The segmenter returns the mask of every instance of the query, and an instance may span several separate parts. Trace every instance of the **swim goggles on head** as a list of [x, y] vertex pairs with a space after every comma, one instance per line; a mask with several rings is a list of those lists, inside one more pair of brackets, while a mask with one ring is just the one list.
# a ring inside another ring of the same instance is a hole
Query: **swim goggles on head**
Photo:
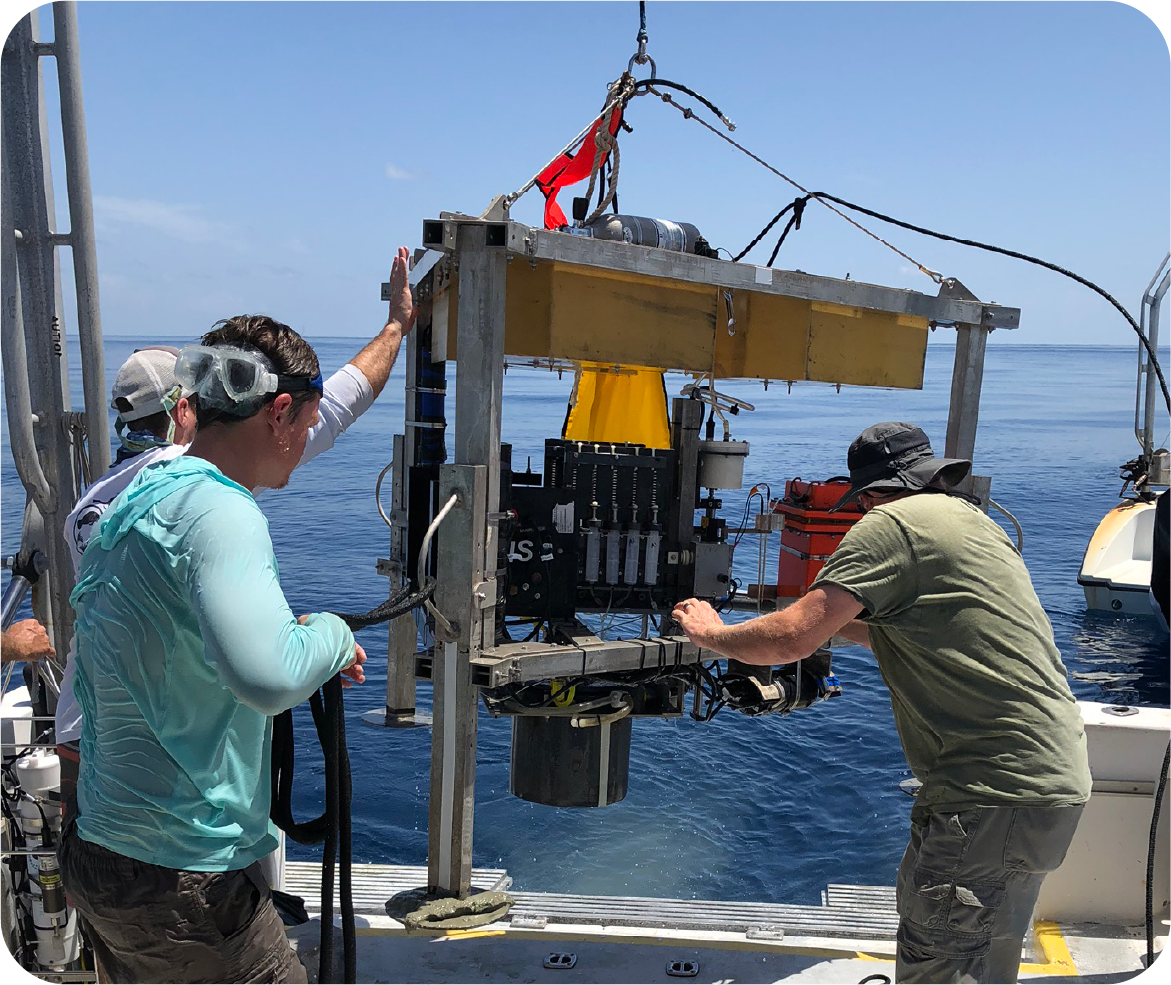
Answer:
[[175, 377], [179, 384], [211, 405], [231, 411], [273, 393], [313, 390], [323, 393], [321, 373], [314, 376], [276, 374], [268, 359], [261, 353], [229, 346], [214, 346], [191, 345], [181, 350], [175, 363]]

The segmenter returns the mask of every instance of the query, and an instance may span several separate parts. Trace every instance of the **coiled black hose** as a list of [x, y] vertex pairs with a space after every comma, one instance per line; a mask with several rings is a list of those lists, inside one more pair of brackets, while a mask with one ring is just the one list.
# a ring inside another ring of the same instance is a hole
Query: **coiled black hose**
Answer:
[[[321, 932], [319, 982], [356, 982], [356, 941], [351, 878], [352, 849], [351, 822], [352, 787], [349, 758], [345, 738], [344, 710], [340, 675], [336, 675], [310, 696], [309, 702], [325, 762], [325, 801], [323, 813], [312, 821], [298, 822], [292, 817], [291, 800], [294, 770], [294, 749], [292, 711], [288, 710], [273, 718], [271, 819], [292, 839], [301, 844], [323, 844], [321, 896]], [[333, 914], [335, 865], [340, 866], [339, 897], [342, 921], [343, 977], [336, 977]]]
[[1157, 787], [1150, 829], [1146, 875], [1145, 925], [1147, 950], [1146, 955], [1147, 959], [1146, 966], [1150, 967], [1154, 959], [1153, 900], [1154, 863], [1156, 849], [1156, 840], [1163, 798], [1168, 778], [1168, 770], [1171, 763], [1171, 745], [1169, 745], [1165, 754]]
[[[321, 940], [319, 954], [319, 982], [356, 982], [356, 934], [352, 892], [352, 779], [345, 733], [343, 689], [340, 675], [335, 675], [308, 699], [325, 762], [325, 804], [321, 816], [301, 823], [293, 818], [291, 805], [294, 770], [294, 741], [291, 709], [274, 717], [273, 725], [270, 816], [276, 825], [298, 844], [323, 844], [321, 896]], [[335, 613], [355, 632], [407, 613], [433, 595], [436, 583], [431, 579], [416, 593], [407, 586], [365, 614]], [[343, 959], [342, 977], [337, 977], [333, 926], [335, 865], [342, 925]]]
[[387, 621], [412, 610], [434, 595], [435, 579], [428, 579], [422, 589], [413, 593], [410, 585], [406, 586], [375, 608], [364, 614], [331, 613], [342, 619], [353, 632]]

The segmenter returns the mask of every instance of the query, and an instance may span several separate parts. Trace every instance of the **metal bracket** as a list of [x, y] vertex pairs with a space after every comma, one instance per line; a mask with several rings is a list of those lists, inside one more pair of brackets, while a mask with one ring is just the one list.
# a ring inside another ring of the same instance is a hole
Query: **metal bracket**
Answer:
[[518, 929], [544, 929], [547, 925], [547, 918], [542, 915], [519, 914], [511, 917], [509, 922], [511, 927]]
[[403, 571], [402, 563], [398, 561], [385, 558], [378, 558], [376, 564], [376, 573], [381, 576], [393, 579], [402, 577]]
[[478, 582], [473, 589], [473, 596], [477, 608], [481, 609], [488, 608], [495, 605], [496, 601], [496, 583], [494, 579]]
[[683, 636], [606, 641], [595, 644], [562, 645], [533, 642], [514, 642], [488, 648], [472, 659], [474, 684], [489, 688], [526, 680], [538, 680], [556, 676], [589, 676], [618, 671], [658, 668], [668, 669], [702, 662], [705, 653]]
[[952, 277], [948, 277], [943, 279], [940, 285], [938, 296], [970, 301], [979, 302], [980, 299], [965, 286], [958, 278]]

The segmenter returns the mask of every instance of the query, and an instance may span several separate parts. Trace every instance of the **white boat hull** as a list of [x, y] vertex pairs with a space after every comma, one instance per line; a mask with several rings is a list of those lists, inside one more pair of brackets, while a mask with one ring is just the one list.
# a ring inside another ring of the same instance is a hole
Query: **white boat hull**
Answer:
[[1126, 500], [1108, 513], [1099, 524], [1088, 545], [1077, 579], [1085, 593], [1087, 607], [1091, 610], [1152, 617], [1153, 610], [1150, 592], [1155, 514], [1155, 504], [1136, 500]]

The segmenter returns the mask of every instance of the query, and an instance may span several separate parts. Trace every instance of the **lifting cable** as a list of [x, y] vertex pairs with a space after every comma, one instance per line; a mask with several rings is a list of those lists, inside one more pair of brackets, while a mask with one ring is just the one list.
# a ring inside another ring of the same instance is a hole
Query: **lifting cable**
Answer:
[[1063, 275], [1088, 288], [1103, 297], [1121, 313], [1138, 337], [1146, 352], [1151, 365], [1158, 379], [1166, 405], [1171, 413], [1171, 394], [1154, 350], [1150, 343], [1132, 316], [1114, 297], [1092, 282], [1063, 267], [1029, 255], [976, 241], [959, 238], [904, 222], [822, 192], [811, 194], [820, 200], [828, 199], [845, 207], [906, 229], [943, 240], [996, 253], [1037, 265]]
[[824, 192], [810, 192], [797, 182], [695, 114], [691, 109], [682, 106], [669, 96], [654, 89], [655, 84], [683, 90], [698, 99], [727, 124], [726, 120], [716, 107], [704, 98], [676, 84], [653, 78], [634, 83], [634, 90], [645, 88], [676, 108], [688, 119], [693, 119], [758, 163], [804, 193], [804, 197], [796, 200], [780, 212], [735, 260], [742, 259], [791, 207], [794, 213], [768, 263], [773, 262], [780, 244], [793, 226], [800, 228], [800, 203], [813, 198], [866, 234], [889, 248], [938, 284], [942, 283], [942, 275], [928, 268], [860, 224], [830, 203], [834, 203], [848, 209], [920, 234], [1029, 262], [1063, 275], [1099, 294], [1120, 312], [1138, 337], [1158, 380], [1167, 408], [1171, 413], [1171, 394], [1154, 349], [1131, 314], [1112, 296], [1098, 285], [1063, 267], [1020, 252], [942, 233], [899, 220]]
[[[652, 85], [667, 85], [693, 95], [719, 116], [730, 129], [735, 129], [710, 102], [674, 84], [668, 83], [664, 80], [652, 78], [635, 83], [635, 89], [644, 86], [651, 92], [680, 111], [686, 119], [693, 119], [755, 161], [805, 194], [806, 197], [816, 197], [815, 193], [811, 193], [796, 181], [780, 171], [733, 139], [722, 133], [687, 107], [683, 107], [666, 93], [661, 93], [654, 89]], [[933, 280], [936, 284], [942, 283], [942, 275], [919, 262], [833, 206], [823, 201], [823, 205], [868, 236], [890, 249]]]

